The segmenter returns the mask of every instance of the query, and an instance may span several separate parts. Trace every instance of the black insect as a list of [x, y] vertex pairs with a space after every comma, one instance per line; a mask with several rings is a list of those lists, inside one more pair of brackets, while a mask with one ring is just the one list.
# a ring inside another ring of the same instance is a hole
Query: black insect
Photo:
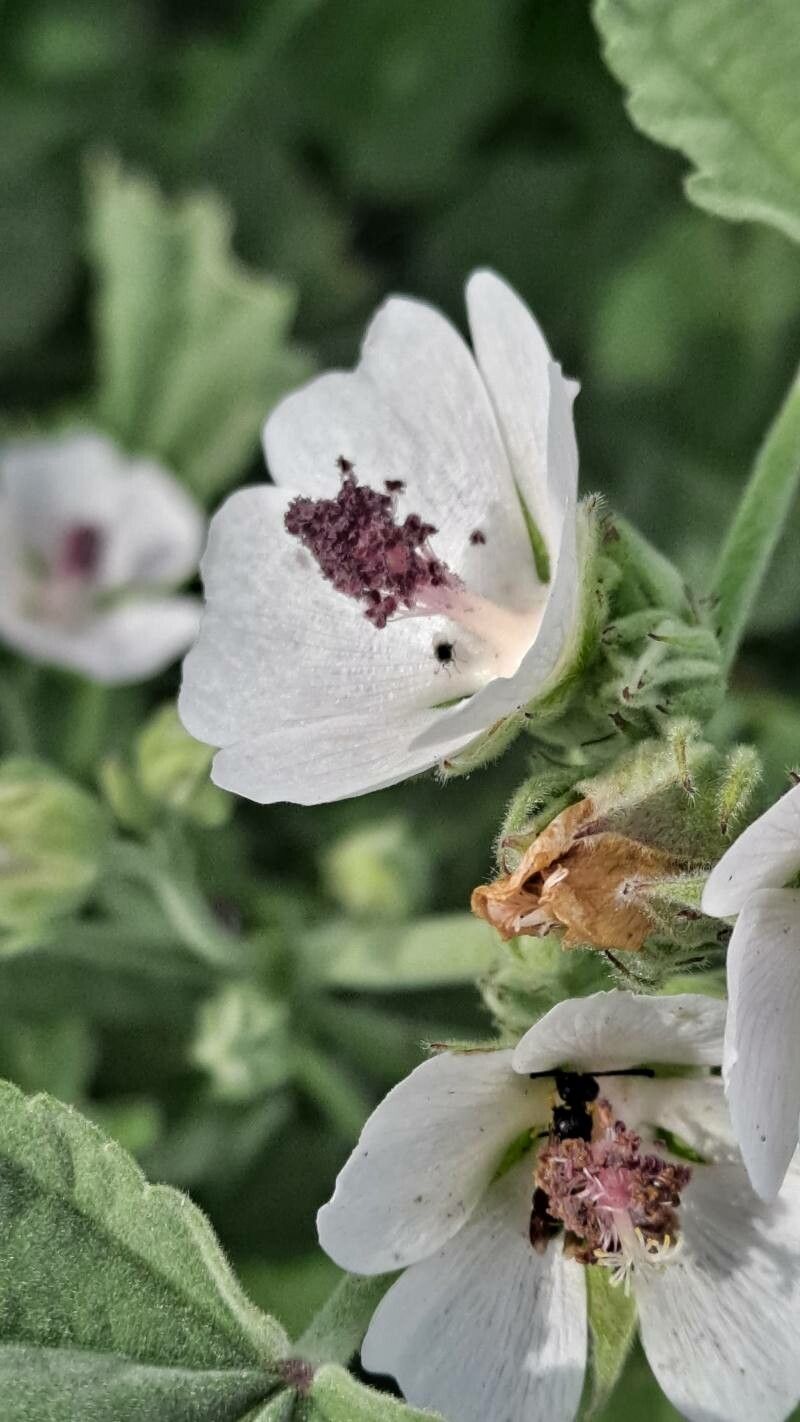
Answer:
[[353, 472], [354, 465], [351, 461], [342, 455], [338, 455], [336, 462], [337, 466], [341, 474], [345, 476]]
[[574, 1139], [591, 1140], [593, 1122], [589, 1107], [597, 1098], [600, 1089], [597, 1080], [591, 1075], [558, 1070], [555, 1074], [556, 1089], [563, 1104], [556, 1105], [553, 1110], [552, 1123], [553, 1134], [561, 1140]]
[[436, 644], [434, 649], [436, 658], [439, 663], [443, 665], [451, 665], [455, 659], [455, 645], [451, 642], [445, 641], [441, 641]]
[[486, 536], [481, 529], [477, 528], [470, 533], [469, 540], [471, 545], [475, 546], [486, 545]]
[[388, 479], [384, 481], [384, 486], [388, 494], [401, 494], [405, 492], [406, 486], [404, 481], [399, 479]]
[[546, 1192], [538, 1186], [533, 1193], [529, 1229], [530, 1244], [537, 1253], [544, 1253], [549, 1241], [562, 1227], [561, 1223], [551, 1215], [548, 1208], [549, 1200]]

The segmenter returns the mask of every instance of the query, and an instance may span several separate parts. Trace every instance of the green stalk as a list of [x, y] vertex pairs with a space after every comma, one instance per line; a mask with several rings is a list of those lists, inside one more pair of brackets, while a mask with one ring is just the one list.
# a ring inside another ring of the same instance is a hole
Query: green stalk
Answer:
[[729, 669], [734, 660], [763, 578], [788, 517], [800, 478], [800, 377], [798, 373], [756, 459], [753, 471], [738, 506], [720, 554], [712, 586], [717, 604], [717, 619], [724, 666]]
[[128, 841], [117, 841], [108, 849], [108, 865], [110, 873], [146, 885], [152, 892], [177, 939], [195, 955], [213, 967], [234, 971], [241, 968], [245, 960], [242, 944], [219, 923], [202, 894], [188, 877], [176, 875], [146, 848]]
[[297, 1343], [297, 1353], [314, 1364], [334, 1361], [346, 1366], [360, 1346], [372, 1316], [379, 1302], [397, 1275], [389, 1274], [370, 1277], [345, 1275]]

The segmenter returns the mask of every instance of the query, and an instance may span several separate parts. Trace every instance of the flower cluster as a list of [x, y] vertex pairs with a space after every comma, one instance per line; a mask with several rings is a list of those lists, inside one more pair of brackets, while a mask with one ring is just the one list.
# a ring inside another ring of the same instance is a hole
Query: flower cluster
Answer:
[[[402, 1271], [377, 1308], [361, 1349], [366, 1369], [395, 1377], [409, 1401], [463, 1422], [572, 1422], [584, 1391], [593, 1278], [633, 1298], [643, 1347], [662, 1389], [683, 1415], [698, 1422], [781, 1422], [800, 1399], [800, 1164], [796, 1155], [800, 1109], [800, 786], [729, 846], [759, 773], [746, 746], [721, 755], [692, 723], [672, 718], [665, 698], [654, 703], [664, 736], [631, 746], [608, 767], [620, 734], [641, 735], [641, 723], [614, 712], [608, 735], [578, 739], [519, 790], [499, 844], [517, 854], [516, 868], [474, 891], [472, 908], [507, 940], [555, 937], [560, 944], [638, 962], [654, 943], [660, 985], [680, 968], [719, 966], [728, 939], [729, 1012], [717, 996], [613, 990], [558, 1001], [512, 1045], [439, 1051], [396, 1087], [372, 1115], [317, 1222], [322, 1246], [343, 1269], [367, 1276]], [[594, 725], [575, 692], [605, 646], [651, 644], [624, 674], [621, 696], [626, 707], [649, 680], [713, 680], [720, 662], [716, 633], [692, 612], [682, 582], [632, 534], [612, 565], [620, 616], [593, 645], [589, 630], [607, 596], [580, 542], [572, 383], [564, 379], [529, 311], [498, 277], [481, 271], [466, 288], [473, 352], [439, 314], [415, 302], [390, 300], [371, 324], [356, 371], [322, 376], [281, 404], [265, 425], [265, 451], [275, 484], [239, 491], [213, 520], [203, 571], [207, 604], [198, 641], [185, 663], [180, 713], [191, 734], [217, 748], [213, 779], [250, 799], [316, 803], [381, 788], [437, 764], [480, 764], [523, 725], [536, 730], [576, 698], [575, 727]], [[60, 546], [60, 576], [91, 577], [98, 552], [89, 531], [77, 526]]]

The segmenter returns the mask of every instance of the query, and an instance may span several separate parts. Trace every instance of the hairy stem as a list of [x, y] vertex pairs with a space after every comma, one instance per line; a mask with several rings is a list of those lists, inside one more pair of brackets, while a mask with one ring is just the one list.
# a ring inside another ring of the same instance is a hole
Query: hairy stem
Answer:
[[757, 457], [753, 471], [737, 508], [720, 554], [712, 586], [717, 603], [717, 618], [724, 665], [729, 669], [735, 657], [766, 570], [782, 532], [800, 481], [800, 377], [798, 373]]

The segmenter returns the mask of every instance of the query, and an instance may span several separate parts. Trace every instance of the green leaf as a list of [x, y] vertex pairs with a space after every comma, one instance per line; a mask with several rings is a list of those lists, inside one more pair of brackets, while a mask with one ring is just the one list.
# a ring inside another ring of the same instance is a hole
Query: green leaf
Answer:
[[265, 1375], [254, 1370], [189, 1369], [131, 1362], [128, 1358], [60, 1347], [41, 1348], [15, 1344], [0, 1344], [0, 1388], [4, 1422], [101, 1422], [236, 1422], [249, 1416], [251, 1407], [265, 1394]]
[[592, 1416], [605, 1406], [622, 1374], [635, 1337], [637, 1320], [635, 1303], [622, 1287], [612, 1287], [609, 1271], [599, 1267], [586, 1269], [591, 1345], [591, 1391], [584, 1416]]
[[310, 1393], [313, 1404], [313, 1415], [325, 1422], [429, 1422], [440, 1415], [418, 1410], [365, 1386], [339, 1366], [328, 1365], [318, 1369]]
[[190, 1200], [168, 1187], [150, 1186], [127, 1153], [73, 1110], [45, 1096], [27, 1098], [9, 1084], [0, 1084], [0, 1217], [3, 1221], [3, 1248], [0, 1254], [0, 1319], [5, 1343], [66, 1351], [65, 1365], [74, 1351], [110, 1355], [144, 1366], [202, 1373], [232, 1370], [232, 1389], [249, 1388], [248, 1376], [261, 1369], [266, 1393], [271, 1383], [267, 1371], [287, 1349], [287, 1337], [279, 1325], [254, 1307], [239, 1288], [208, 1222]]
[[45, 1091], [69, 1102], [77, 1102], [83, 1093], [95, 1060], [94, 1042], [87, 1023], [80, 1017], [64, 1017], [55, 1021], [48, 1017], [41, 1019], [16, 1019], [5, 1016], [0, 1042], [0, 1077], [10, 1077], [26, 1091]]
[[145, 180], [124, 175], [116, 163], [104, 160], [91, 166], [89, 186], [89, 246], [98, 281], [96, 311], [99, 369], [96, 416], [132, 452], [151, 454], [175, 469], [200, 497], [210, 499], [229, 484], [255, 452], [262, 422], [279, 395], [309, 372], [307, 362], [288, 342], [288, 329], [294, 317], [296, 295], [287, 285], [255, 274], [240, 265], [231, 250], [231, 218], [221, 201], [207, 194], [169, 203]]
[[497, 938], [490, 927], [470, 914], [456, 912], [424, 917], [407, 926], [395, 929], [384, 926], [357, 927], [350, 923], [334, 923], [319, 930], [312, 938], [314, 950], [322, 960], [327, 959], [326, 974], [331, 985], [356, 990], [408, 990], [470, 982], [488, 969], [497, 953]]
[[652, 138], [687, 154], [697, 169], [687, 180], [687, 193], [697, 204], [727, 218], [769, 222], [794, 239], [800, 241], [800, 93], [797, 80], [799, 60], [796, 0], [704, 0], [596, 0], [594, 14], [605, 43], [605, 55], [610, 68], [628, 90], [631, 119]]
[[342, 1271], [318, 1247], [315, 1251], [287, 1259], [265, 1259], [258, 1257], [238, 1262], [239, 1274], [250, 1296], [264, 1309], [269, 1312], [276, 1310], [288, 1332], [295, 1337], [310, 1323], [312, 1317], [324, 1304], [342, 1277]]

